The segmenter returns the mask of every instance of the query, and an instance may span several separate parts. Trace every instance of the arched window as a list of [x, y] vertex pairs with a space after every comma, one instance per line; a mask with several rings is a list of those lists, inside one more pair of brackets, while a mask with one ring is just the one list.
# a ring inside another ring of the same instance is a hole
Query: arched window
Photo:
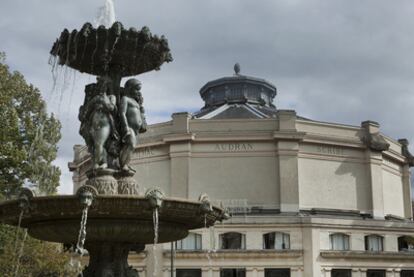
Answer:
[[365, 249], [368, 251], [383, 251], [383, 237], [378, 235], [367, 235], [369, 236], [365, 236]]
[[176, 242], [176, 249], [179, 250], [200, 250], [202, 247], [201, 240], [202, 242], [202, 236], [199, 234], [193, 233], [189, 233], [189, 235], [185, 238], [181, 240]]
[[235, 232], [229, 232], [220, 235], [220, 248], [223, 249], [245, 249], [245, 235]]
[[414, 237], [408, 236], [402, 236], [398, 238], [398, 250], [401, 251], [414, 251]]
[[341, 233], [335, 233], [330, 235], [330, 249], [333, 250], [349, 250], [349, 236], [345, 234]]
[[285, 233], [277, 232], [272, 232], [263, 235], [263, 248], [266, 249], [279, 249], [277, 250], [286, 249], [290, 249], [290, 235]]

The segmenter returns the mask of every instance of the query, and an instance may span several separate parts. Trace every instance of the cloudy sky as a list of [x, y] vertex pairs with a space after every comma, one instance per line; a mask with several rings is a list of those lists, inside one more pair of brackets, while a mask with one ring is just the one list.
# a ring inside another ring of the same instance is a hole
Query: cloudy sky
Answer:
[[[295, 109], [299, 115], [318, 120], [357, 125], [368, 119], [378, 121], [384, 133], [395, 138], [405, 137], [414, 143], [414, 128], [412, 124], [414, 101], [414, 1], [408, 0], [383, 1], [379, 0], [352, 1], [348, 0], [206, 0], [202, 1], [186, 0], [115, 0], [116, 19], [122, 22], [124, 26], [140, 28], [146, 24], [153, 33], [167, 36], [175, 62], [162, 66], [162, 71], [146, 73], [138, 78], [142, 81], [148, 121], [152, 123], [169, 120], [171, 113], [181, 111], [197, 111], [203, 104], [197, 91], [208, 81], [220, 77], [232, 75], [234, 62], [240, 62], [242, 74], [265, 78], [276, 85], [279, 91], [274, 103], [280, 109]], [[27, 81], [39, 88], [48, 104], [49, 111], [57, 114], [63, 125], [63, 134], [57, 163], [63, 170], [61, 193], [72, 193], [71, 177], [67, 169], [67, 162], [73, 159], [72, 145], [83, 142], [78, 134], [79, 124], [77, 118], [78, 108], [83, 100], [83, 86], [95, 80], [92, 76], [77, 74], [70, 70], [61, 70], [55, 86], [48, 61], [51, 45], [63, 29], [79, 29], [86, 21], [93, 22], [99, 7], [104, 4], [104, 0], [2, 0], [0, 8], [0, 51], [6, 51], [8, 64], [25, 75]]]

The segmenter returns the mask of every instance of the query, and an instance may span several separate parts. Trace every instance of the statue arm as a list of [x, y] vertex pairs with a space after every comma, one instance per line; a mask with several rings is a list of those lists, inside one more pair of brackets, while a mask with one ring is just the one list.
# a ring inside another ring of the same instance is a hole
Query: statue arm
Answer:
[[116, 112], [116, 96], [114, 95], [110, 95], [108, 96], [110, 103], [110, 109], [111, 111], [115, 110]]
[[139, 133], [143, 133], [147, 131], [147, 124], [146, 120], [144, 107], [141, 104], [140, 109], [141, 116], [142, 122], [142, 124], [139, 130]]

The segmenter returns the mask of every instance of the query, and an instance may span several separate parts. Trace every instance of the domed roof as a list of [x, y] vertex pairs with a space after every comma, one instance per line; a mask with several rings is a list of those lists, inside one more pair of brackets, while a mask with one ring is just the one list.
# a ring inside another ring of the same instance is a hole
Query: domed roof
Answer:
[[276, 87], [271, 83], [263, 79], [240, 74], [240, 66], [237, 62], [234, 67], [235, 72], [233, 76], [223, 77], [206, 83], [200, 90], [200, 94], [206, 105], [194, 116], [197, 118], [203, 119], [218, 118], [265, 118], [275, 116], [276, 108], [273, 104], [273, 100], [277, 93]]

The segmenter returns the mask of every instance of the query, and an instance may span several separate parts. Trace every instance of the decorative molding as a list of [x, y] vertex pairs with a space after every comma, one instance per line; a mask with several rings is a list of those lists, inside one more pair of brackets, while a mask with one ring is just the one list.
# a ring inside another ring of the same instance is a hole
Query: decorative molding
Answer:
[[[298, 258], [303, 256], [303, 250], [215, 250], [211, 251], [203, 250], [177, 250], [173, 256], [177, 259], [189, 259], [187, 258], [196, 259], [201, 259], [205, 260], [208, 255], [212, 259], [220, 259], [224, 258], [229, 259], [241, 259], [268, 258], [272, 259], [277, 258]], [[163, 253], [163, 257], [170, 258], [171, 256], [170, 251], [166, 249]]]
[[410, 152], [408, 148], [409, 143], [407, 139], [399, 139], [398, 141], [402, 146], [402, 154], [406, 159], [407, 162], [410, 167], [413, 167], [414, 165], [414, 157]]
[[404, 252], [389, 252], [385, 251], [381, 252], [365, 251], [337, 251], [331, 250], [329, 251], [321, 251], [320, 254], [321, 257], [329, 259], [329, 258], [350, 259], [369, 259], [376, 260], [380, 259], [395, 260], [414, 260], [414, 253]]
[[195, 137], [196, 136], [192, 133], [183, 133], [181, 134], [170, 134], [166, 135], [163, 137], [163, 141], [166, 143], [178, 142], [193, 141]]
[[273, 134], [273, 138], [276, 140], [287, 140], [298, 141], [302, 141], [306, 135], [306, 133], [305, 132], [289, 131], [275, 131]]

